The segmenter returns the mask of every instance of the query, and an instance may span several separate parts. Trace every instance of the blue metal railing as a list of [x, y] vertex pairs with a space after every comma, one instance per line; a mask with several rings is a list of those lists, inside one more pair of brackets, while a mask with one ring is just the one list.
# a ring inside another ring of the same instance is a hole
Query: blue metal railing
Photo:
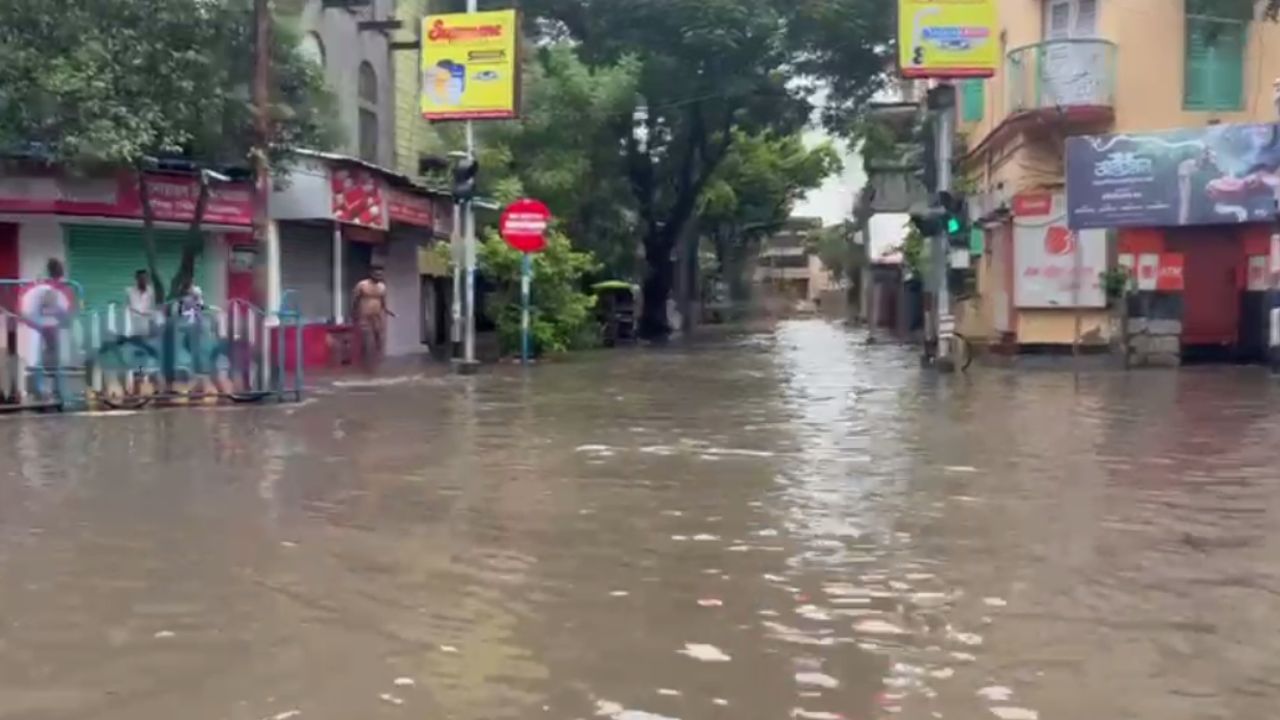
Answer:
[[[301, 400], [304, 385], [301, 316], [294, 310], [284, 308], [273, 314], [242, 300], [233, 300], [225, 307], [182, 308], [177, 302], [142, 317], [120, 302], [90, 309], [81, 308], [79, 285], [66, 283], [76, 291], [69, 312], [36, 314], [15, 300], [0, 304], [0, 411], [32, 407], [76, 409], [101, 403], [111, 407], [141, 407], [156, 399], [257, 401], [268, 398]], [[290, 374], [285, 342], [290, 327], [294, 334], [294, 368]], [[33, 280], [0, 281], [0, 288], [33, 285]]]

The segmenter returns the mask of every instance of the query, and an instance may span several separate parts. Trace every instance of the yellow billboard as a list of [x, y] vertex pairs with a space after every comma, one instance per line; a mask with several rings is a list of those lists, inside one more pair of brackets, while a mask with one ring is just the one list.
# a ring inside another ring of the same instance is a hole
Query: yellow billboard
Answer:
[[516, 117], [519, 81], [518, 42], [518, 18], [515, 9], [483, 12], [429, 15], [424, 18], [421, 36], [421, 114], [428, 120], [502, 119]]
[[938, 78], [989, 77], [994, 75], [1000, 59], [998, 37], [996, 0], [899, 0], [899, 63], [902, 76], [910, 78]]

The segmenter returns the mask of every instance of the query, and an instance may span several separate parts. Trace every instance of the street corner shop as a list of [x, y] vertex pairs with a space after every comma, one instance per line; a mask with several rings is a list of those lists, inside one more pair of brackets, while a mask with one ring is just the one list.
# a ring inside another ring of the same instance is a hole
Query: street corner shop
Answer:
[[[341, 155], [302, 152], [285, 180], [277, 183], [271, 202], [272, 231], [266, 248], [257, 246], [252, 233], [253, 193], [249, 182], [213, 182], [202, 225], [205, 248], [196, 264], [195, 278], [208, 304], [223, 308], [235, 300], [250, 303], [273, 313], [285, 307], [303, 314], [303, 360], [312, 366], [334, 363], [335, 338], [350, 337], [347, 313], [351, 287], [376, 263], [386, 268], [390, 307], [396, 312], [388, 327], [388, 353], [407, 354], [422, 348], [423, 282], [419, 273], [419, 250], [427, 245], [448, 198], [431, 194], [397, 173]], [[62, 260], [68, 276], [82, 289], [81, 307], [89, 308], [122, 302], [136, 270], [147, 266], [143, 237], [143, 211], [136, 173], [121, 172], [85, 177], [41, 165], [14, 165], [0, 175], [0, 307], [13, 312], [17, 282], [43, 277], [49, 259]], [[145, 177], [154, 220], [158, 272], [167, 280], [177, 270], [199, 192], [199, 181], [193, 174], [147, 173]], [[293, 340], [281, 345], [292, 352]]]
[[1129, 302], [1128, 314], [1144, 326], [1169, 328], [1171, 351], [1180, 356], [1253, 361], [1266, 359], [1268, 345], [1274, 345], [1269, 291], [1273, 288], [1277, 271], [1276, 204], [1280, 194], [1280, 124], [1230, 124], [1156, 132], [1073, 137], [1067, 140], [1067, 177], [1068, 221], [1073, 230], [1104, 229], [1115, 235], [1116, 263], [1132, 269], [1135, 291]]
[[[0, 281], [12, 288], [15, 281], [43, 277], [49, 259], [59, 259], [82, 290], [81, 307], [95, 307], [124, 302], [126, 288], [132, 283], [135, 271], [147, 267], [143, 236], [143, 210], [137, 174], [123, 172], [83, 178], [48, 167], [17, 168], [0, 175]], [[223, 306], [232, 299], [253, 302], [253, 269], [234, 260], [252, 245], [252, 189], [249, 183], [215, 182], [211, 185], [203, 223], [204, 249], [195, 267], [195, 278], [208, 303]], [[158, 270], [166, 280], [177, 270], [199, 193], [199, 180], [191, 174], [147, 173], [145, 177], [154, 220]], [[4, 309], [13, 311], [14, 291], [0, 297]]]
[[419, 255], [440, 234], [449, 232], [439, 221], [448, 217], [449, 197], [417, 187], [408, 177], [351, 157], [330, 153], [302, 152], [285, 182], [278, 183], [272, 196], [271, 213], [278, 253], [267, 250], [268, 296], [302, 316], [304, 361], [307, 366], [336, 365], [350, 359], [355, 337], [349, 315], [352, 288], [374, 265], [384, 268], [389, 307], [396, 315], [388, 319], [387, 355], [406, 355], [422, 351], [427, 340], [424, 317], [435, 314], [429, 307], [433, 297], [421, 274]]

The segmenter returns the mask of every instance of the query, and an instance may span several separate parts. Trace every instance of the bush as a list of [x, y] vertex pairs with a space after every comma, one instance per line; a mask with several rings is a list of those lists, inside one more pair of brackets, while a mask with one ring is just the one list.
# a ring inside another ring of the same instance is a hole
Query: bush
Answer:
[[[599, 267], [592, 253], [575, 250], [566, 236], [551, 232], [545, 250], [533, 256], [530, 327], [532, 351], [535, 355], [562, 352], [591, 346], [598, 342], [598, 328], [594, 313], [595, 297], [582, 291], [583, 277]], [[520, 299], [521, 253], [511, 248], [494, 231], [488, 231], [478, 249], [478, 268], [494, 286], [487, 298], [486, 308], [497, 327], [503, 354], [518, 354], [520, 350], [521, 304]]]

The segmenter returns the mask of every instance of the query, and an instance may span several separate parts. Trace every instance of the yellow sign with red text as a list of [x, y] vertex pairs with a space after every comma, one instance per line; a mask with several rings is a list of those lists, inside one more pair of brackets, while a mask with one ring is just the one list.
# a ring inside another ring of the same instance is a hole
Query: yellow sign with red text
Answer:
[[430, 15], [424, 18], [421, 37], [421, 113], [426, 120], [508, 119], [516, 117], [519, 85], [518, 38], [518, 16], [515, 9], [483, 12]]
[[901, 74], [908, 78], [981, 78], [994, 76], [1000, 59], [996, 5], [995, 0], [899, 0], [899, 61]]

